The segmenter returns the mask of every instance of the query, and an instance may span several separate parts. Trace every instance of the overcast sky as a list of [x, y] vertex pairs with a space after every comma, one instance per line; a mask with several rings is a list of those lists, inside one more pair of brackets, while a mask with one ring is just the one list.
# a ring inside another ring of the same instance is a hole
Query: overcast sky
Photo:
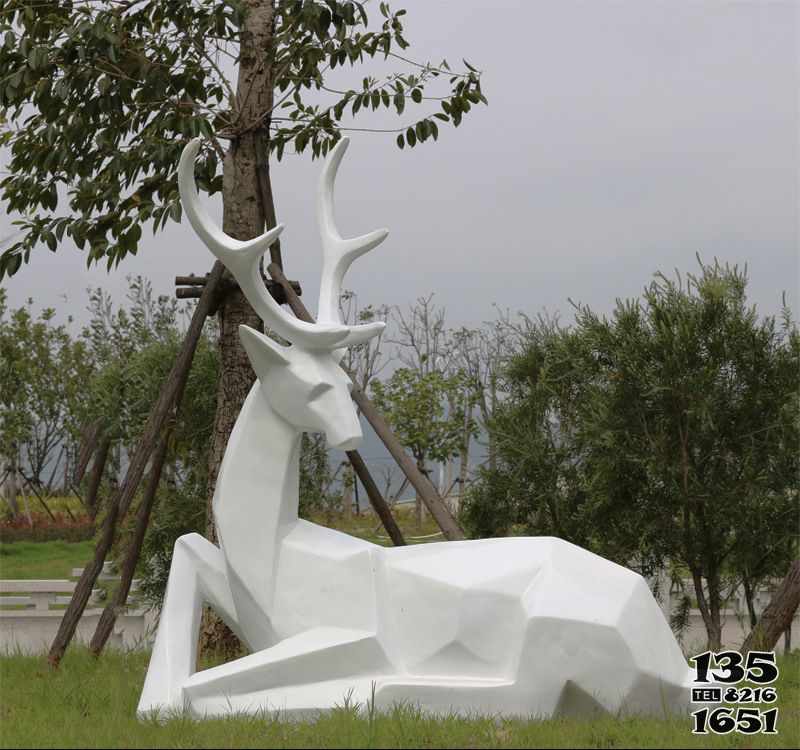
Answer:
[[[458, 129], [442, 126], [439, 141], [399, 152], [391, 135], [355, 132], [337, 182], [337, 215], [345, 236], [387, 226], [392, 234], [379, 248], [355, 264], [344, 285], [357, 292], [362, 303], [406, 304], [432, 292], [451, 326], [476, 325], [495, 316], [491, 303], [532, 314], [545, 310], [571, 319], [568, 297], [608, 313], [617, 297], [638, 296], [656, 270], [695, 272], [696, 258], [749, 265], [749, 298], [764, 315], [779, 312], [782, 291], [796, 316], [800, 312], [798, 92], [798, 4], [762, 2], [406, 2], [408, 54], [418, 60], [448, 60], [455, 69], [463, 57], [480, 70], [489, 105], [470, 112]], [[14, 306], [31, 296], [41, 305], [57, 306], [83, 320], [89, 283], [123, 296], [127, 274], [145, 274], [160, 292], [172, 293], [174, 275], [208, 271], [212, 258], [184, 224], [147, 238], [137, 254], [108, 275], [104, 269], [85, 270], [85, 257], [66, 241], [54, 256], [42, 245], [31, 263], [5, 284]], [[319, 273], [319, 246], [314, 223], [314, 190], [320, 166], [304, 153], [272, 167], [278, 219], [287, 225], [282, 241], [287, 276], [302, 281], [307, 305], [314, 310]], [[3, 215], [2, 238], [13, 231]]]

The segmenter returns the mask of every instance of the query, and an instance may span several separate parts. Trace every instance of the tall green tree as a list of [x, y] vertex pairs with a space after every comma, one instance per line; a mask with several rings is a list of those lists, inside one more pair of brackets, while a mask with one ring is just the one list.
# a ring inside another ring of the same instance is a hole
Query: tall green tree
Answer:
[[82, 387], [91, 372], [91, 359], [85, 341], [73, 339], [66, 325], [57, 323], [55, 310], [47, 308], [37, 315], [31, 311], [32, 301], [17, 309], [8, 309], [6, 291], [0, 289], [0, 425], [0, 454], [4, 459], [11, 512], [16, 512], [16, 494], [26, 480], [38, 488], [50, 488], [61, 476], [68, 476], [80, 439], [80, 430], [86, 419], [87, 409], [86, 390]]
[[[129, 289], [125, 300], [116, 302], [100, 288], [90, 291], [90, 322], [81, 336], [92, 363], [92, 372], [83, 384], [87, 396], [89, 418], [102, 424], [106, 435], [111, 437], [119, 456], [132, 453], [141, 435], [166, 378], [180, 348], [188, 320], [187, 309], [165, 295], [154, 295], [149, 281], [141, 277], [129, 278]], [[180, 485], [188, 471], [196, 472], [203, 487], [207, 466], [207, 454], [215, 410], [215, 392], [218, 369], [218, 359], [214, 339], [214, 328], [210, 325], [200, 338], [184, 396], [185, 403], [172, 427], [170, 449], [166, 464], [167, 479]]]
[[746, 274], [714, 263], [683, 283], [658, 275], [640, 300], [620, 302], [609, 319], [599, 317], [582, 306], [571, 329], [532, 324], [526, 347], [507, 371], [508, 399], [494, 419], [500, 463], [496, 470], [484, 469], [467, 509], [467, 521], [475, 533], [505, 533], [512, 524], [525, 533], [555, 533], [621, 562], [650, 568], [668, 563], [690, 573], [711, 649], [719, 650], [726, 585], [747, 578], [749, 591], [757, 580], [785, 573], [797, 547], [796, 509], [798, 500], [800, 336], [787, 311], [781, 324], [771, 317], [760, 318], [745, 302]]
[[[438, 138], [440, 124], [459, 125], [465, 113], [484, 100], [478, 70], [451, 73], [448, 64], [413, 63], [408, 61], [402, 21], [405, 10], [392, 11], [384, 1], [376, 6], [380, 21], [371, 27], [364, 2], [330, 0], [124, 1], [111, 3], [35, 0], [9, 0], [4, 7], [0, 105], [5, 122], [2, 142], [11, 148], [10, 173], [0, 184], [10, 210], [20, 212], [19, 234], [0, 255], [0, 277], [16, 273], [38, 243], [55, 250], [65, 234], [87, 252], [87, 262], [105, 261], [110, 267], [137, 250], [144, 223], [157, 228], [181, 216], [175, 173], [180, 152], [188, 139], [202, 134], [209, 144], [196, 166], [198, 186], [210, 193], [222, 192], [224, 232], [242, 241], [275, 224], [268, 156], [310, 150], [314, 157], [325, 154], [354, 116], [382, 108], [395, 111], [405, 122], [392, 131], [400, 148]], [[236, 285], [226, 285], [219, 303], [220, 369], [216, 418], [210, 456], [207, 535], [215, 539], [210, 507], [216, 476], [230, 431], [254, 377], [237, 332], [240, 324], [261, 325]], [[354, 70], [349, 88], [337, 90], [325, 84], [327, 71], [346, 65]], [[374, 59], [391, 58], [402, 70], [379, 78], [366, 64]], [[203, 640], [208, 643], [216, 626], [204, 628]]]

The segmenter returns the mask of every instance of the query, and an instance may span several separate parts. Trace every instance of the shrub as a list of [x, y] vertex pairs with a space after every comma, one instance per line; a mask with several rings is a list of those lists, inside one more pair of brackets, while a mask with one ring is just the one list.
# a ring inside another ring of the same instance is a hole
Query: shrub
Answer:
[[33, 526], [30, 525], [25, 514], [18, 514], [16, 518], [6, 521], [0, 521], [0, 541], [4, 542], [25, 541], [35, 542], [61, 540], [74, 542], [88, 540], [93, 536], [94, 528], [88, 517], [84, 515], [76, 515], [76, 521], [64, 514], [55, 514], [55, 520], [49, 517], [44, 518], [33, 516]]

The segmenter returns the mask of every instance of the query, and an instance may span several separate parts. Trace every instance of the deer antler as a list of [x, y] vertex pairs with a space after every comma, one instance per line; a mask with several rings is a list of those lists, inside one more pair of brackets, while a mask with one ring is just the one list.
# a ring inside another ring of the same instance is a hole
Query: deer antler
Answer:
[[[323, 248], [323, 268], [320, 287], [317, 323], [332, 324], [341, 324], [339, 302], [342, 281], [351, 263], [383, 241], [389, 233], [387, 229], [380, 229], [352, 239], [343, 239], [336, 226], [334, 213], [333, 190], [338, 169], [349, 143], [349, 138], [343, 137], [333, 148], [325, 163], [317, 186], [317, 213], [318, 225]], [[382, 331], [386, 325], [382, 321], [353, 327], [341, 346], [349, 346], [365, 342]]]
[[283, 310], [268, 292], [260, 274], [260, 263], [262, 256], [284, 229], [282, 224], [254, 239], [246, 241], [237, 240], [224, 233], [211, 218], [200, 201], [194, 178], [194, 164], [200, 145], [199, 139], [194, 139], [184, 148], [180, 161], [178, 173], [179, 189], [184, 210], [193, 229], [211, 251], [231, 272], [251, 305], [264, 322], [281, 336], [293, 343], [313, 349], [332, 349], [344, 342], [352, 329], [346, 326], [313, 324], [297, 319]]

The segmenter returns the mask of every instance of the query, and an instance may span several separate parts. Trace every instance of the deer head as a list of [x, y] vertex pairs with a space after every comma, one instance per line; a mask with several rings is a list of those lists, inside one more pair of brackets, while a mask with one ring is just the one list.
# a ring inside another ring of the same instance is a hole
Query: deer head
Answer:
[[[193, 229], [215, 256], [232, 274], [250, 303], [265, 324], [292, 345], [284, 346], [252, 328], [240, 326], [239, 333], [267, 400], [278, 415], [299, 431], [325, 431], [331, 446], [347, 451], [360, 445], [362, 435], [356, 412], [349, 395], [351, 383], [338, 364], [347, 347], [364, 343], [381, 332], [386, 324], [381, 322], [346, 327], [341, 321], [339, 307], [342, 279], [353, 260], [378, 245], [389, 234], [385, 228], [353, 239], [343, 239], [336, 228], [333, 205], [333, 190], [336, 174], [349, 141], [345, 136], [334, 146], [325, 163], [317, 189], [317, 217], [323, 248], [323, 267], [316, 324], [302, 321], [282, 309], [269, 293], [261, 277], [260, 266], [263, 255], [284, 229], [282, 224], [252, 240], [241, 241], [228, 236], [214, 223], [199, 200], [194, 178], [194, 164], [200, 145], [199, 139], [194, 139], [183, 149], [178, 172], [179, 187], [183, 208]], [[263, 387], [268, 374], [269, 384]]]

